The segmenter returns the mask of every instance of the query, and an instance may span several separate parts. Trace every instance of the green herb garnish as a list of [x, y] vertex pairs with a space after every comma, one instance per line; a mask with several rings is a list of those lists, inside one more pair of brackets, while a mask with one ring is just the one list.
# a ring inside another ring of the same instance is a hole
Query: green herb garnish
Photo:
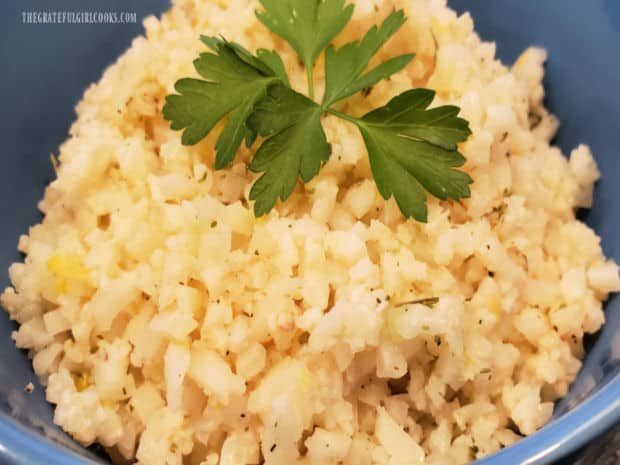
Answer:
[[254, 185], [250, 192], [250, 199], [256, 201], [254, 209], [257, 216], [267, 213], [274, 205], [278, 198], [285, 199], [289, 197], [295, 186], [299, 175], [306, 184], [319, 172], [321, 164], [329, 158], [329, 148], [320, 120], [323, 109], [315, 102], [283, 85], [276, 85], [269, 88], [267, 97], [257, 104], [253, 113], [248, 120], [248, 126], [256, 130], [259, 135], [267, 138], [257, 151], [249, 167], [251, 171], [264, 173]]
[[430, 298], [425, 298], [409, 301], [399, 303], [394, 306], [399, 307], [400, 307], [412, 305], [417, 304], [426, 306], [432, 308], [439, 302], [439, 297], [432, 297]]
[[[322, 114], [329, 113], [357, 126], [367, 147], [372, 173], [379, 191], [385, 200], [393, 196], [404, 215], [425, 222], [427, 218], [426, 192], [440, 199], [459, 199], [469, 197], [472, 180], [465, 172], [456, 170], [466, 162], [456, 146], [471, 134], [468, 122], [458, 116], [460, 109], [454, 106], [444, 106], [428, 109], [436, 93], [427, 89], [412, 89], [397, 96], [384, 106], [358, 117], [341, 112], [333, 105], [359, 92], [364, 92], [380, 81], [401, 70], [414, 58], [413, 53], [394, 57], [368, 70], [369, 61], [405, 21], [403, 10], [394, 12], [379, 26], [372, 27], [361, 40], [350, 42], [337, 49], [329, 44], [344, 28], [353, 13], [353, 5], [345, 5], [344, 0], [261, 0], [263, 10], [256, 13], [259, 20], [293, 47], [306, 69], [308, 84], [308, 97], [291, 88], [282, 59], [276, 52], [260, 49], [254, 55], [240, 45], [221, 38], [201, 37], [211, 52], [201, 54], [193, 64], [203, 79], [180, 79], [175, 86], [178, 94], [168, 96], [162, 113], [174, 129], [183, 130], [182, 143], [191, 146], [207, 136], [218, 122], [225, 119], [226, 123], [216, 144], [216, 170], [231, 163], [244, 140], [249, 149], [260, 135], [261, 142], [249, 166], [250, 170], [262, 174], [251, 189], [250, 196], [257, 217], [271, 210], [278, 200], [284, 201], [292, 194], [299, 177], [306, 184], [316, 175], [331, 153], [321, 122]], [[313, 72], [317, 58], [325, 50], [325, 91], [321, 104], [314, 99]]]
[[276, 53], [262, 50], [255, 56], [238, 44], [215, 38], [203, 36], [201, 39], [214, 53], [203, 53], [194, 62], [195, 70], [207, 80], [193, 79], [180, 79], [174, 86], [180, 95], [168, 95], [163, 111], [164, 117], [172, 122], [171, 127], [175, 129], [184, 129], [182, 141], [186, 145], [194, 145], [207, 136], [217, 122], [228, 116], [228, 120], [216, 144], [216, 169], [222, 169], [231, 162], [243, 140], [249, 148], [257, 136], [245, 123], [253, 111], [255, 104], [265, 96], [270, 85], [283, 81], [287, 77], [281, 59]]
[[355, 6], [351, 5], [345, 6], [345, 0], [260, 0], [264, 10], [255, 12], [258, 19], [275, 34], [281, 37], [290, 44], [297, 53], [306, 69], [310, 99], [314, 99], [313, 71], [316, 60], [320, 54], [328, 45], [344, 28], [351, 18]]
[[364, 73], [371, 59], [385, 43], [405, 22], [404, 12], [400, 10], [389, 16], [378, 29], [375, 25], [368, 31], [361, 41], [350, 42], [336, 50], [332, 45], [326, 49], [325, 62], [325, 90], [323, 105], [327, 108], [334, 103], [372, 86], [381, 80], [401, 70], [415, 57], [412, 53], [395, 57]]

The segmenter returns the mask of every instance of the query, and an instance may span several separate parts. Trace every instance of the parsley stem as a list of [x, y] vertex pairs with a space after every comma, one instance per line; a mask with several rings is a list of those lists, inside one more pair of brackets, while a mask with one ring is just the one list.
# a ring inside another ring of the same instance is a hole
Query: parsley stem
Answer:
[[360, 119], [330, 108], [326, 108], [324, 112], [331, 114], [358, 126], [359, 126], [360, 122]]
[[312, 67], [306, 67], [306, 74], [307, 78], [308, 90], [309, 98], [314, 101], [314, 88], [313, 71]]

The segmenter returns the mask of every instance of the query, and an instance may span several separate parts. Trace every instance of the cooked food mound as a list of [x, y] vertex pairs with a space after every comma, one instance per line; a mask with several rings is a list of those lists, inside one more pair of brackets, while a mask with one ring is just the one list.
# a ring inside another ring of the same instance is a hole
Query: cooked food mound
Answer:
[[[82, 444], [101, 443], [118, 463], [137, 461], [140, 465], [461, 465], [507, 446], [536, 431], [550, 419], [554, 401], [565, 395], [581, 364], [584, 334], [596, 333], [604, 322], [603, 301], [620, 287], [617, 265], [604, 257], [597, 234], [575, 218], [576, 209], [591, 207], [593, 186], [600, 174], [588, 147], [580, 145], [567, 156], [550, 144], [559, 123], [543, 106], [544, 50], [527, 49], [511, 68], [495, 60], [495, 44], [480, 41], [469, 14], [459, 16], [440, 0], [357, 0], [352, 19], [334, 41], [336, 46], [357, 39], [399, 7], [405, 10], [406, 22], [373, 59], [378, 62], [413, 51], [416, 58], [400, 71], [340, 103], [341, 111], [361, 116], [408, 89], [425, 87], [437, 92], [431, 106], [456, 105], [473, 133], [457, 147], [467, 160], [462, 168], [473, 180], [470, 198], [444, 201], [427, 194], [428, 222], [406, 219], [393, 196], [386, 201], [376, 186], [363, 137], [354, 125], [329, 113], [319, 115], [329, 147], [329, 158], [311, 182], [298, 182], [291, 195], [263, 216], [255, 217], [249, 193], [258, 175], [247, 168], [255, 149], [242, 145], [231, 165], [215, 171], [216, 143], [226, 118], [195, 146], [182, 145], [182, 133], [163, 118], [162, 109], [177, 80], [198, 75], [191, 62], [206, 50], [201, 33], [237, 42], [253, 52], [260, 48], [279, 52], [293, 89], [305, 94], [307, 74], [294, 49], [257, 20], [258, 0], [178, 0], [160, 19], [151, 16], [144, 21], [146, 32], [85, 92], [67, 141], [60, 147], [56, 174], [39, 206], [45, 218], [18, 241], [25, 260], [10, 267], [11, 286], [2, 293], [2, 304], [20, 325], [13, 335], [17, 347], [26, 349], [55, 409], [55, 422]], [[314, 71], [314, 90], [319, 100], [325, 88], [322, 54]]]

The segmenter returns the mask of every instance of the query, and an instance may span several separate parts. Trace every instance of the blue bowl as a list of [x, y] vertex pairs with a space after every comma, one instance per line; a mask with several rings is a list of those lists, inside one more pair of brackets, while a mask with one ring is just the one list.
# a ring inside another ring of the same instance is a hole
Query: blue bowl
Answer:
[[[58, 0], [52, 5], [42, 0], [0, 3], [0, 62], [4, 64], [0, 77], [3, 111], [0, 117], [0, 138], [3, 142], [0, 190], [0, 218], [4, 218], [0, 233], [0, 286], [8, 285], [7, 266], [20, 258], [15, 249], [18, 236], [39, 219], [35, 206], [52, 174], [49, 156], [65, 138], [73, 116], [73, 107], [88, 84], [97, 80], [105, 67], [130, 45], [131, 38], [141, 33], [141, 25], [22, 25], [22, 11], [129, 11], [141, 18], [150, 13], [158, 14], [167, 7], [167, 0]], [[620, 127], [620, 61], [620, 3], [616, 0], [552, 0], [520, 2], [512, 0], [449, 0], [450, 4], [459, 11], [471, 10], [478, 31], [484, 39], [497, 41], [499, 56], [506, 62], [511, 63], [526, 46], [533, 44], [546, 47], [549, 52], [546, 83], [548, 105], [563, 123], [556, 142], [566, 153], [582, 142], [590, 145], [604, 176], [596, 188], [594, 208], [583, 217], [601, 236], [606, 254], [620, 262], [620, 214], [616, 201], [620, 196], [620, 185], [615, 178], [620, 169], [618, 134]], [[485, 465], [541, 465], [551, 463], [581, 446], [620, 420], [620, 300], [614, 296], [607, 305], [607, 323], [600, 335], [593, 340], [582, 370], [568, 395], [557, 405], [553, 421], [536, 434], [480, 462]], [[37, 383], [26, 354], [15, 349], [10, 334], [15, 328], [4, 313], [0, 314], [0, 463], [10, 465], [30, 465], [103, 463], [96, 451], [81, 448], [54, 426], [52, 407], [45, 402], [43, 389]], [[29, 382], [36, 384], [34, 393], [26, 394], [23, 387]]]

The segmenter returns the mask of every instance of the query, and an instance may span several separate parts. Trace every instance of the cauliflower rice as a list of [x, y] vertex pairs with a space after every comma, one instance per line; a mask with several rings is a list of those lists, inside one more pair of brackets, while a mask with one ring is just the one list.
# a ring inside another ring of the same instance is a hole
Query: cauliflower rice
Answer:
[[[362, 139], [354, 127], [329, 115], [323, 120], [333, 155], [319, 175], [264, 218], [255, 219], [247, 196], [255, 176], [245, 168], [251, 152], [243, 148], [234, 166], [214, 172], [213, 135], [195, 147], [185, 147], [160, 114], [164, 99], [179, 77], [195, 75], [191, 62], [203, 48], [199, 34], [223, 35], [250, 48], [275, 48], [283, 56], [294, 87], [303, 90], [305, 77], [294, 53], [254, 18], [255, 0], [176, 0], [169, 13], [145, 19], [146, 36], [135, 39], [130, 49], [85, 93], [67, 141], [60, 147], [58, 172], [39, 205], [46, 218], [18, 241], [26, 260], [9, 268], [13, 285], [2, 294], [2, 304], [21, 325], [13, 336], [17, 347], [29, 350], [50, 402], [56, 404], [55, 422], [82, 444], [102, 443], [116, 459], [136, 460], [141, 465], [381, 465], [459, 465], [505, 447], [543, 426], [581, 367], [583, 334], [596, 332], [605, 321], [601, 303], [620, 286], [617, 265], [603, 256], [598, 235], [575, 219], [575, 208], [591, 206], [593, 184], [600, 176], [588, 147], [580, 145], [567, 158], [550, 143], [559, 123], [543, 106], [543, 49], [527, 49], [510, 69], [495, 59], [495, 44], [480, 42], [469, 14], [458, 16], [441, 0], [357, 0], [354, 18], [338, 41], [357, 37], [397, 6], [405, 9], [409, 21], [381, 52], [384, 57], [415, 50], [417, 57], [405, 70], [376, 86], [369, 95], [350, 98], [348, 110], [360, 114], [411, 87], [425, 86], [438, 91], [434, 105], [457, 104], [474, 132], [461, 149], [474, 182], [471, 199], [448, 203], [429, 197], [429, 223], [405, 221], [393, 199], [385, 202], [374, 187]], [[324, 82], [321, 73], [316, 78], [319, 94]]]

